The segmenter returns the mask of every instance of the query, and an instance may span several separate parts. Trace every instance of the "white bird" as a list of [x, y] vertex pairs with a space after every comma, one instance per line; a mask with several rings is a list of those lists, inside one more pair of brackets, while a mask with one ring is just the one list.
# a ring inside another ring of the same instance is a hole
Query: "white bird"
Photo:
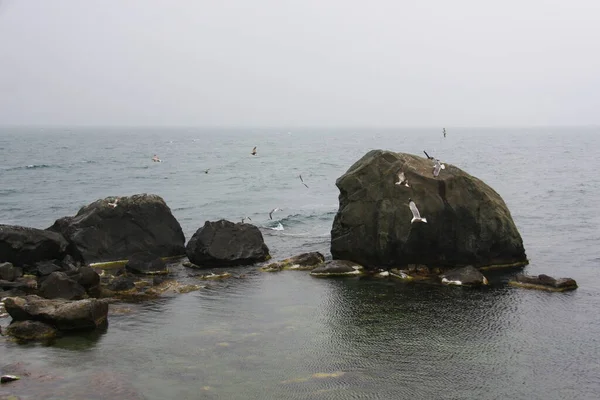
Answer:
[[155, 153], [152, 159], [153, 162], [162, 162], [162, 161]]
[[279, 208], [275, 208], [273, 209], [269, 212], [269, 216], [271, 220], [273, 219], [272, 216], [273, 213], [279, 211], [283, 210]]
[[405, 176], [404, 172], [400, 171], [399, 171], [397, 176], [399, 181], [395, 182], [395, 185], [403, 185], [407, 187], [410, 187]]
[[445, 169], [445, 165], [441, 163], [439, 159], [436, 159], [435, 162], [433, 170], [433, 176], [436, 177], [439, 175], [441, 169]]
[[206, 168], [205, 172], [204, 170], [205, 174], [208, 174], [210, 169], [209, 167], [207, 170]]
[[413, 215], [413, 217], [411, 220], [411, 224], [415, 222], [420, 222], [427, 223], [427, 222], [426, 218], [420, 216], [419, 210], [414, 202], [410, 197], [409, 200], [409, 207]]
[[118, 197], [111, 203], [112, 202], [108, 202], [108, 206], [113, 207], [111, 208], [115, 208], [118, 204], [118, 200], [119, 202], [120, 197]]
[[255, 156], [257, 153], [256, 149], [258, 148], [255, 146], [252, 151], [251, 154], [251, 155]]
[[308, 185], [305, 183], [304, 182], [302, 177], [300, 173], [299, 177], [304, 186], [308, 188]]

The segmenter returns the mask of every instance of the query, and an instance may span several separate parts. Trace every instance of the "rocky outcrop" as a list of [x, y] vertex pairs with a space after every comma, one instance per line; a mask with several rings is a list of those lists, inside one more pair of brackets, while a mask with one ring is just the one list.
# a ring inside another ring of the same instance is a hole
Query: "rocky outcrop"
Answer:
[[325, 258], [320, 252], [310, 252], [308, 253], [304, 253], [261, 267], [261, 270], [267, 272], [274, 272], [286, 269], [293, 270], [311, 270], [317, 267], [324, 262]]
[[448, 285], [467, 286], [480, 286], [488, 284], [488, 280], [479, 270], [472, 266], [465, 267], [454, 269], [445, 273], [441, 277], [441, 282]]
[[223, 219], [215, 222], [209, 221], [195, 233], [186, 246], [186, 253], [190, 262], [202, 267], [209, 266], [217, 267], [226, 266], [247, 265], [267, 260], [269, 256], [269, 250], [260, 231], [256, 226], [250, 224], [234, 223]]
[[65, 331], [89, 329], [94, 329], [107, 323], [108, 303], [105, 301], [94, 299], [88, 299], [73, 301], [58, 299], [51, 300], [42, 298], [35, 295], [30, 295], [23, 297], [10, 297], [5, 299], [4, 303], [6, 311], [10, 314], [14, 321], [21, 321], [30, 320], [43, 322], [61, 331]]
[[360, 265], [351, 261], [345, 260], [329, 260], [320, 266], [312, 270], [310, 274], [314, 276], [348, 276], [361, 274], [363, 267]]
[[8, 326], [6, 330], [6, 334], [21, 341], [45, 341], [53, 339], [58, 336], [58, 331], [53, 327], [42, 322], [36, 321], [26, 320], [24, 321], [17, 321]]
[[126, 259], [132, 254], [139, 252], [151, 252], [161, 257], [175, 256], [184, 254], [185, 250], [184, 246], [185, 240], [181, 227], [162, 198], [156, 195], [142, 194], [117, 199], [113, 197], [98, 200], [80, 209], [76, 216], [60, 218], [47, 230], [60, 233], [69, 241], [69, 252], [73, 257], [86, 263], [90, 263]]
[[[352, 260], [368, 267], [403, 267], [413, 263], [447, 269], [461, 266], [472, 265], [477, 267], [526, 265], [527, 261], [521, 237], [506, 205], [498, 193], [483, 182], [452, 165], [447, 164], [437, 177], [433, 176], [433, 161], [413, 155], [379, 150], [373, 150], [366, 154], [335, 182], [339, 190], [339, 209], [335, 217], [331, 233], [331, 252], [334, 259]], [[409, 198], [413, 199], [421, 215], [428, 221], [411, 223], [413, 216], [408, 206]], [[399, 172], [403, 172], [410, 187], [396, 184]]]
[[16, 266], [31, 265], [41, 260], [63, 259], [68, 243], [61, 234], [54, 232], [32, 228], [8, 225], [0, 225], [0, 262], [9, 262]]
[[165, 262], [159, 257], [154, 254], [146, 252], [140, 252], [129, 257], [125, 269], [133, 273], [149, 275], [162, 274], [167, 274], [168, 270]]
[[533, 289], [562, 292], [563, 291], [575, 290], [578, 286], [575, 280], [571, 278], [554, 278], [544, 274], [534, 276], [519, 274], [513, 279], [509, 281], [509, 284], [515, 286]]

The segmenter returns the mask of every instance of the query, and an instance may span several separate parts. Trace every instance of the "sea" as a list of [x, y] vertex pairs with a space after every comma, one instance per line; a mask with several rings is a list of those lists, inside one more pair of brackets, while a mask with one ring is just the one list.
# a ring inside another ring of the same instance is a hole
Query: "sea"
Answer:
[[[18, 344], [0, 336], [0, 371], [22, 370], [22, 380], [0, 386], [0, 398], [26, 399], [536, 399], [599, 399], [600, 393], [600, 179], [596, 166], [600, 155], [600, 127], [470, 128], [446, 127], [446, 139], [441, 128], [285, 128], [103, 127], [0, 127], [0, 223], [46, 228], [59, 218], [76, 214], [79, 208], [104, 197], [149, 193], [161, 195], [181, 225], [187, 240], [207, 221], [225, 219], [237, 222], [244, 218], [260, 228], [274, 261], [308, 251], [319, 251], [329, 258], [330, 232], [338, 204], [337, 178], [369, 150], [380, 149], [423, 155], [424, 151], [483, 180], [503, 197], [521, 234], [530, 263], [522, 272], [574, 278], [580, 287], [573, 292], [555, 293], [516, 288], [506, 285], [513, 272], [490, 274], [491, 286], [479, 289], [418, 284], [386, 279], [327, 279], [311, 277], [307, 271], [260, 272], [256, 266], [221, 269], [243, 278], [210, 282], [198, 291], [146, 302], [112, 304], [106, 330], [63, 337], [51, 344]], [[0, 325], [6, 328], [11, 318], [2, 318]], [[163, 162], [151, 162], [155, 153]], [[256, 145], [257, 156], [249, 154]]]

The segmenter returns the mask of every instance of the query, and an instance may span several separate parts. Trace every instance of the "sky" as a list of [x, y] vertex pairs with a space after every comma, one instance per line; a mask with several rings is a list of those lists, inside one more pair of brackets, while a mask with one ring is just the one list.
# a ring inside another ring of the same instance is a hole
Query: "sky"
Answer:
[[370, 0], [169, 0], [0, 0], [0, 124], [191, 126], [340, 126], [403, 127], [600, 125], [600, 0]]

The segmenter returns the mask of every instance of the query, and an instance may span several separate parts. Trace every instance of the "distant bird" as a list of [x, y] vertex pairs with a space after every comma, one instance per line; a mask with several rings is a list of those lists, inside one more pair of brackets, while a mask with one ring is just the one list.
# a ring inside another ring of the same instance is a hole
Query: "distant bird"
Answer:
[[304, 186], [308, 188], [308, 185], [305, 183], [304, 182], [302, 177], [300, 173], [299, 177]]
[[208, 173], [210, 169], [209, 167], [208, 169], [204, 170], [205, 174], [209, 174]]
[[108, 206], [112, 207], [113, 208], [117, 207], [118, 203], [118, 202], [120, 199], [120, 197], [118, 197], [112, 202], [108, 202]]
[[269, 212], [269, 216], [271, 220], [273, 219], [272, 216], [273, 213], [279, 211], [283, 210], [279, 208], [275, 208], [273, 209]]
[[155, 154], [154, 155], [152, 159], [153, 162], [162, 162], [160, 158]]
[[427, 223], [426, 217], [425, 219], [421, 217], [416, 205], [413, 200], [409, 197], [409, 207], [413, 215], [413, 217], [411, 220], [411, 224], [415, 222], [420, 222]]
[[428, 155], [426, 151], [423, 151], [427, 158], [427, 159], [431, 159], [430, 160], [434, 159], [434, 158]]
[[241, 222], [241, 223], [245, 223], [243, 222], [247, 219], [251, 221], [252, 221], [250, 217], [242, 217]]
[[395, 182], [395, 185], [403, 185], [407, 187], [410, 187], [403, 171], [399, 171], [397, 176], [399, 181]]
[[258, 148], [255, 146], [252, 151], [251, 154], [251, 155], [255, 156], [257, 153], [256, 149]]
[[433, 175], [434, 177], [438, 177], [440, 170], [445, 169], [445, 165], [440, 162], [440, 160], [436, 159], [435, 162], [433, 170]]
[[444, 139], [446, 136], [446, 130], [447, 129], [443, 128], [443, 135]]

